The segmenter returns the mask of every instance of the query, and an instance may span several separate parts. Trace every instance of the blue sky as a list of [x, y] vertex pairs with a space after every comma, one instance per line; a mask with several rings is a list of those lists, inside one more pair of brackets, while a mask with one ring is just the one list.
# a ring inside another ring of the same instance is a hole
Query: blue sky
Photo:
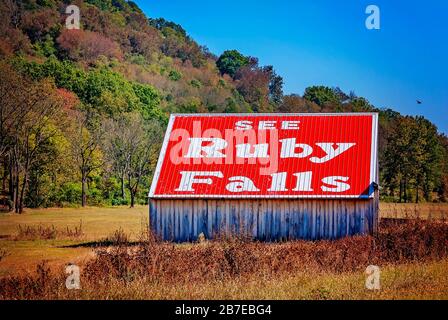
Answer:
[[[441, 0], [415, 1], [357, 0], [332, 1], [236, 0], [217, 1], [203, 0], [137, 0], [136, 2], [149, 17], [162, 17], [180, 24], [199, 44], [207, 46], [214, 53], [219, 55], [226, 49], [238, 49], [242, 54], [258, 57], [262, 65], [272, 65], [285, 80], [285, 93], [302, 93], [307, 86], [316, 85], [338, 86], [346, 92], [354, 90], [357, 95], [365, 97], [377, 107], [390, 107], [404, 114], [423, 115], [435, 123], [441, 132], [448, 133], [448, 1]], [[370, 4], [377, 5], [381, 11], [381, 30], [367, 30], [365, 26], [365, 9]], [[417, 99], [423, 101], [422, 106], [416, 103]]]

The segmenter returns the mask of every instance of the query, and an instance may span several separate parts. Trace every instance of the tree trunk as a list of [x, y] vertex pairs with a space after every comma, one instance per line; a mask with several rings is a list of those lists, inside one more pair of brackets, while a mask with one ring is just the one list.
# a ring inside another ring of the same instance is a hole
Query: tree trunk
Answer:
[[405, 178], [404, 183], [404, 202], [407, 203], [408, 201], [407, 186], [407, 178]]
[[427, 180], [429, 179], [425, 178], [425, 181], [423, 185], [423, 190], [424, 198], [428, 203], [431, 199], [430, 190], [429, 185]]
[[27, 170], [26, 168], [26, 173], [25, 171], [24, 176], [20, 192], [18, 207], [19, 207], [19, 214], [21, 214], [23, 213], [24, 203], [25, 190], [26, 190], [28, 175]]
[[14, 191], [15, 189], [14, 184], [15, 180], [14, 171], [14, 166], [12, 161], [10, 157], [9, 174], [9, 187], [8, 191], [9, 195], [9, 200], [10, 206], [9, 210], [11, 211], [15, 211], [14, 203], [15, 195]]
[[122, 173], [121, 176], [121, 196], [124, 201], [125, 199], [125, 180], [124, 173]]
[[419, 202], [419, 185], [417, 182], [416, 189], [416, 202], [414, 203], [418, 204]]
[[3, 165], [4, 165], [3, 170], [2, 187], [2, 193], [5, 194], [7, 193], [7, 189], [8, 175], [8, 162], [5, 157]]
[[133, 208], [134, 208], [135, 204], [135, 195], [131, 190], [131, 196], [130, 194], [131, 198], [131, 202], [130, 207]]
[[13, 199], [14, 205], [14, 209], [15, 213], [19, 213], [19, 174], [17, 168], [15, 174], [14, 191], [14, 201]]
[[86, 188], [87, 176], [85, 172], [82, 172], [82, 207], [85, 207], [87, 204]]

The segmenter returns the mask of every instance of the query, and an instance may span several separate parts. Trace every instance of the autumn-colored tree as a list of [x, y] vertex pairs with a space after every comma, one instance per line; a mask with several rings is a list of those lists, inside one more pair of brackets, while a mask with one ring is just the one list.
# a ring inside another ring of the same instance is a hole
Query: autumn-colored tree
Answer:
[[85, 61], [89, 63], [95, 62], [101, 55], [111, 59], [113, 58], [122, 59], [123, 55], [119, 46], [114, 42], [106, 37], [94, 32], [79, 30], [69, 30], [65, 29], [56, 40], [61, 50], [62, 55], [76, 61]]
[[303, 98], [298, 95], [291, 94], [293, 95], [288, 95], [283, 97], [283, 100], [281, 104], [278, 108], [277, 111], [281, 113], [314, 113], [320, 111], [320, 107], [316, 104]]
[[[249, 65], [242, 67], [236, 72], [235, 77], [237, 90], [252, 107], [253, 110], [260, 113], [273, 111], [273, 106], [270, 99], [270, 90], [271, 80], [276, 77], [272, 67], [269, 66], [265, 67], [259, 67], [257, 59], [251, 57]], [[278, 95], [280, 90], [277, 88], [275, 94]], [[279, 95], [276, 99], [280, 100]]]
[[17, 213], [23, 213], [25, 198], [29, 184], [30, 173], [31, 167], [41, 160], [42, 151], [51, 139], [57, 135], [59, 131], [55, 121], [61, 121], [62, 99], [57, 95], [54, 85], [49, 81], [32, 82], [17, 74], [9, 65], [2, 63], [0, 67], [0, 95], [2, 102], [0, 116], [0, 155], [4, 166], [9, 168], [9, 194], [12, 204], [11, 208]]
[[128, 37], [132, 53], [142, 54], [146, 59], [151, 59], [153, 53], [157, 52], [162, 44], [162, 40], [159, 34], [155, 29], [149, 29], [145, 32], [141, 32], [135, 31], [130, 32]]
[[31, 11], [26, 12], [21, 19], [22, 29], [29, 37], [32, 42], [42, 40], [43, 36], [49, 32], [53, 29], [57, 29], [61, 18], [57, 11], [50, 8], [44, 8], [39, 10]]

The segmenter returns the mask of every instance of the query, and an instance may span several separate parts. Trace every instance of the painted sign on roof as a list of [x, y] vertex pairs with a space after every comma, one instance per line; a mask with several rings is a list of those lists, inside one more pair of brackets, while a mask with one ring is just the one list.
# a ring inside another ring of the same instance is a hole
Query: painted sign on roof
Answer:
[[223, 115], [219, 114], [199, 115], [172, 115], [169, 124], [150, 192], [150, 198], [366, 198], [373, 197], [373, 185], [376, 179], [377, 161], [377, 114], [368, 113], [342, 114], [275, 114]]

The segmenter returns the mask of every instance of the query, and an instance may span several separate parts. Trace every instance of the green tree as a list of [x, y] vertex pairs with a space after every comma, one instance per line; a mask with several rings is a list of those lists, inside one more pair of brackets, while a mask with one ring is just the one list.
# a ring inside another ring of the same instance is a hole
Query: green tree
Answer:
[[341, 103], [338, 96], [333, 89], [323, 86], [313, 86], [305, 89], [305, 92], [303, 97], [309, 101], [313, 102], [322, 107], [329, 106], [339, 106]]
[[413, 148], [412, 152], [413, 156], [415, 169], [414, 173], [416, 177], [415, 182], [416, 202], [419, 203], [419, 192], [422, 191], [426, 201], [430, 201], [432, 192], [436, 187], [441, 179], [442, 175], [443, 151], [444, 151], [440, 141], [436, 126], [423, 117], [419, 116], [415, 118], [417, 128], [414, 132], [413, 143]]
[[248, 65], [250, 61], [250, 59], [244, 56], [236, 50], [228, 50], [223, 53], [219, 58], [216, 63], [217, 66], [222, 75], [227, 74], [234, 78], [237, 71], [241, 68]]
[[415, 195], [415, 202], [420, 202], [420, 192], [423, 192], [424, 197], [427, 201], [431, 201], [431, 193], [440, 182], [442, 173], [443, 153], [443, 148], [440, 142], [436, 127], [427, 120], [422, 117], [413, 117], [408, 116], [398, 118], [393, 123], [394, 128], [389, 137], [385, 153], [384, 170], [384, 179], [392, 195], [395, 189], [399, 186], [399, 201], [408, 202], [412, 200], [412, 191]]
[[264, 70], [270, 74], [269, 85], [269, 97], [272, 104], [276, 107], [277, 107], [282, 103], [283, 99], [283, 78], [276, 73], [273, 67], [274, 66], [267, 66]]

